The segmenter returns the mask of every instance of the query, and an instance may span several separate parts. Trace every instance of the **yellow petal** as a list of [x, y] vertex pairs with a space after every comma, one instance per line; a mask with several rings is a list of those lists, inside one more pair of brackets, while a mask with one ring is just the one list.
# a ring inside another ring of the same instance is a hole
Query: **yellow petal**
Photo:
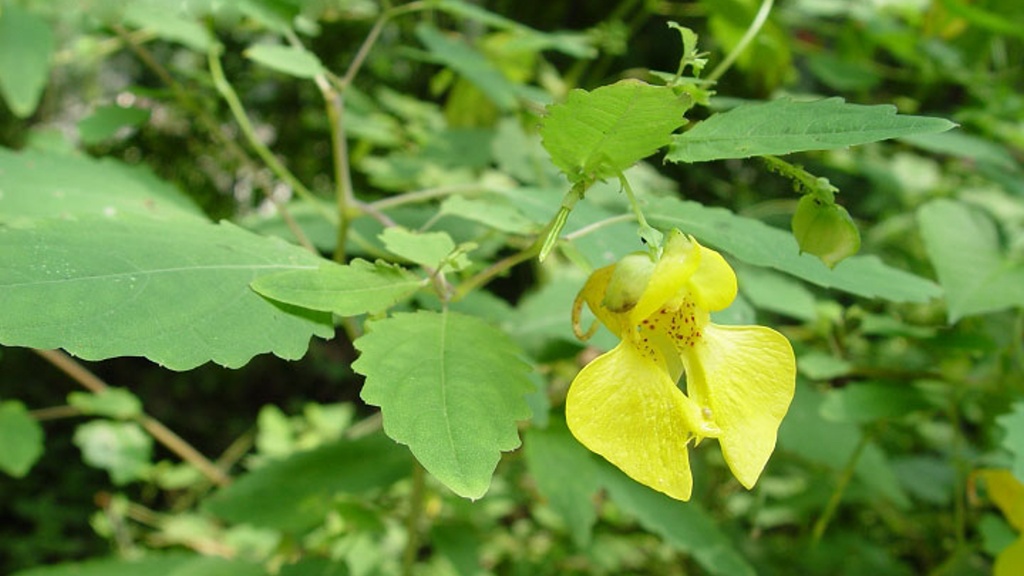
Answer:
[[605, 458], [635, 480], [676, 499], [689, 500], [693, 488], [687, 451], [690, 432], [686, 427], [683, 415], [688, 400], [657, 364], [642, 355], [625, 341], [614, 349], [585, 366], [573, 381], [566, 400], [566, 416], [569, 429], [584, 446]]
[[686, 368], [688, 394], [720, 428], [719, 440], [725, 460], [740, 483], [749, 489], [755, 484], [775, 447], [777, 431], [794, 395], [795, 387], [795, 358], [789, 341], [776, 331], [760, 326], [721, 326], [710, 324], [704, 327], [702, 339], [683, 357]]
[[656, 265], [646, 289], [637, 304], [630, 313], [630, 321], [636, 325], [653, 314], [671, 300], [677, 296], [698, 269], [701, 262], [701, 248], [696, 242], [692, 242], [675, 229], [668, 236], [661, 256]]
[[690, 279], [690, 291], [698, 307], [702, 308], [710, 312], [725, 309], [733, 302], [737, 293], [737, 281], [735, 273], [731, 267], [719, 253], [711, 249], [700, 246], [701, 257], [699, 266]]
[[997, 555], [994, 566], [993, 576], [1018, 576], [1024, 573], [1024, 538], [1019, 538], [1005, 548]]
[[1010, 470], [1000, 469], [985, 469], [977, 472], [977, 475], [983, 479], [990, 499], [1000, 510], [1008, 522], [1019, 531], [1024, 530], [1024, 486]]
[[[607, 309], [603, 304], [604, 296], [616, 265], [609, 265], [596, 270], [589, 276], [584, 286], [579, 293], [574, 304], [572, 319], [575, 333], [583, 339], [579, 325], [580, 316], [582, 311], [582, 302], [585, 302], [598, 319], [603, 324], [614, 334], [619, 337], [622, 331], [620, 317]], [[588, 329], [587, 334], [592, 335], [593, 331]]]

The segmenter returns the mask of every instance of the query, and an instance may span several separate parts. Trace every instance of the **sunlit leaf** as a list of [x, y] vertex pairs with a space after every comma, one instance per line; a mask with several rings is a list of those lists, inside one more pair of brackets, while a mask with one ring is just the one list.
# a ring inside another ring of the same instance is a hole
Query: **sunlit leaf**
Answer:
[[[1024, 402], [1018, 402], [1013, 405], [1011, 412], [1002, 416], [998, 420], [999, 426], [1006, 432], [1001, 444], [1013, 455], [1012, 472], [1020, 481], [1024, 483]], [[1020, 528], [1024, 528], [1023, 520]]]
[[42, 456], [44, 449], [43, 442], [44, 436], [43, 429], [35, 419], [30, 416], [24, 405], [18, 401], [5, 401], [0, 403], [0, 470], [9, 475], [20, 478], [27, 474], [35, 462]]
[[897, 115], [895, 107], [887, 105], [869, 106], [845, 103], [840, 97], [805, 102], [783, 99], [761, 103], [747, 104], [713, 116], [674, 138], [666, 159], [673, 162], [693, 162], [767, 155], [782, 155], [801, 151], [834, 149], [916, 134], [942, 132], [953, 128], [956, 124], [941, 118]]
[[[416, 263], [431, 267], [437, 267], [456, 251], [456, 246], [450, 235], [445, 232], [415, 232], [396, 226], [386, 228], [379, 236], [387, 250], [398, 256]], [[469, 265], [469, 261], [464, 254], [459, 254], [452, 262], [457, 270]]]
[[109, 387], [97, 393], [71, 392], [68, 396], [68, 404], [80, 410], [83, 414], [103, 416], [118, 419], [127, 419], [140, 415], [142, 411], [142, 404], [139, 398], [126, 389]]
[[927, 253], [935, 268], [940, 283], [945, 290], [950, 322], [953, 323], [966, 316], [985, 313], [1024, 305], [1024, 263], [1013, 261], [1004, 254], [995, 223], [986, 215], [974, 207], [950, 200], [940, 199], [925, 204], [918, 211], [918, 220]]
[[689, 100], [676, 94], [666, 86], [655, 86], [634, 80], [624, 80], [589, 92], [581, 89], [572, 90], [564, 102], [549, 107], [541, 131], [544, 146], [550, 154], [555, 165], [573, 182], [608, 178], [615, 176], [669, 143], [671, 134], [685, 122], [683, 115], [690, 106]]
[[137, 126], [146, 122], [150, 116], [150, 111], [142, 108], [126, 107], [112, 105], [98, 107], [91, 115], [80, 121], [77, 125], [82, 142], [86, 144], [96, 144], [114, 136], [122, 128]]
[[370, 324], [367, 333], [354, 342], [361, 355], [352, 367], [367, 377], [360, 396], [368, 403], [381, 407], [385, 432], [399, 443], [406, 444], [427, 470], [456, 493], [467, 498], [479, 498], [487, 491], [501, 452], [515, 449], [519, 444], [516, 422], [530, 417], [531, 413], [524, 397], [533, 387], [527, 376], [527, 365], [519, 357], [519, 351], [503, 332], [476, 318], [446, 311], [439, 313], [422, 311], [414, 314], [402, 314]]
[[133, 422], [117, 422], [106, 420], [95, 420], [79, 425], [75, 432], [73, 441], [81, 449], [83, 460], [90, 465], [107, 471], [115, 485], [122, 485], [144, 477], [151, 463], [153, 440], [139, 425]]
[[244, 54], [254, 61], [275, 71], [301, 78], [312, 78], [325, 72], [324, 67], [317, 56], [304, 48], [266, 44], [257, 44], [247, 49]]
[[209, 30], [190, 17], [182, 7], [170, 3], [149, 1], [136, 1], [127, 4], [123, 17], [125, 21], [137, 27], [151, 31], [162, 39], [179, 43], [197, 52], [205, 53], [215, 40]]

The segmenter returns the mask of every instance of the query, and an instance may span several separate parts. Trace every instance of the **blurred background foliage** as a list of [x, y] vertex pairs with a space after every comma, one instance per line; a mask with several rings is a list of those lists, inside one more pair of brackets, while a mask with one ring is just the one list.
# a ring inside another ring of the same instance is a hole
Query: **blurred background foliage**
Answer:
[[[800, 156], [800, 164], [831, 181], [862, 232], [864, 252], [942, 284], [947, 297], [924, 304], [892, 304], [814, 288], [766, 270], [739, 267], [743, 300], [738, 317], [777, 327], [792, 339], [799, 358], [800, 386], [767, 473], [752, 493], [730, 483], [715, 451], [696, 455], [694, 508], [704, 510], [747, 564], [762, 574], [981, 574], [1019, 536], [1020, 524], [989, 496], [979, 469], [1012, 469], [1024, 455], [1024, 281], [1024, 193], [1020, 161], [1024, 152], [1024, 5], [1014, 0], [779, 0], [758, 37], [717, 85], [708, 113], [748, 99], [838, 95], [858, 104], [895, 104], [901, 112], [946, 117], [961, 125], [957, 132]], [[0, 106], [0, 145], [13, 149], [78, 150], [149, 167], [192, 197], [210, 215], [273, 231], [269, 193], [286, 199], [290, 191], [245, 147], [229, 111], [213, 86], [200, 45], [211, 30], [224, 45], [223, 66], [263, 139], [317, 194], [331, 194], [331, 139], [317, 86], [251, 62], [245, 47], [270, 39], [282, 16], [329, 70], [344, 71], [386, 6], [370, 0], [249, 0], [235, 4], [195, 0], [180, 1], [184, 22], [153, 23], [150, 12], [120, 2], [4, 0], [2, 19], [17, 10], [42, 20], [53, 33], [52, 66], [36, 107]], [[649, 70], [675, 71], [681, 50], [670, 20], [697, 30], [712, 67], [740, 40], [761, 5], [753, 0], [495, 1], [470, 4], [555, 37], [556, 51], [515, 41], [521, 37], [442, 10], [394, 18], [384, 28], [347, 100], [354, 186], [365, 199], [430, 186], [469, 184], [493, 171], [530, 173], [529, 159], [502, 128], [507, 114], [443, 58], [428, 30], [443, 30], [474, 46], [512, 85], [542, 89], [556, 102], [571, 88], [593, 88]], [[356, 493], [335, 499], [330, 513], [299, 533], [216, 523], [196, 507], [211, 487], [187, 473], [152, 475], [120, 484], [81, 460], [81, 418], [52, 418], [43, 410], [46, 453], [25, 478], [0, 477], [0, 573], [117, 553], [128, 557], [143, 549], [189, 549], [265, 561], [286, 573], [291, 558], [343, 558], [316, 574], [387, 574], [399, 569], [409, 482], [400, 478], [367, 496]], [[505, 456], [488, 496], [471, 504], [433, 484], [423, 506], [433, 527], [416, 553], [424, 574], [682, 574], [716, 572], [669, 519], [648, 518], [602, 496], [575, 520], [542, 499], [528, 468], [530, 435], [526, 450]], [[210, 365], [178, 374], [125, 357], [89, 364], [102, 379], [131, 390], [152, 414], [208, 455], [247, 453], [240, 467], [255, 467], [322, 445], [373, 415], [357, 398], [361, 379], [349, 369], [355, 351], [341, 333], [331, 342], [315, 340], [300, 363], [261, 356], [237, 371]], [[562, 314], [582, 280], [527, 263], [488, 287], [497, 298], [478, 302], [514, 319], [556, 410], [583, 357], [593, 352], [542, 320]], [[755, 160], [644, 166], [647, 186], [787, 228], [798, 199], [787, 182]], [[975, 304], [951, 305], [970, 254], [950, 254], [941, 238], [958, 233], [955, 216], [968, 213], [996, 236], [991, 255], [1010, 278], [990, 307], [982, 284]], [[37, 410], [64, 405], [68, 379], [27, 349], [0, 348], [0, 396]], [[308, 230], [317, 246], [331, 246], [331, 231]], [[157, 447], [147, 459], [168, 467], [169, 454]], [[938, 198], [952, 202], [942, 210], [921, 211]], [[543, 110], [520, 111], [526, 125]], [[410, 209], [409, 222], [429, 217]]]

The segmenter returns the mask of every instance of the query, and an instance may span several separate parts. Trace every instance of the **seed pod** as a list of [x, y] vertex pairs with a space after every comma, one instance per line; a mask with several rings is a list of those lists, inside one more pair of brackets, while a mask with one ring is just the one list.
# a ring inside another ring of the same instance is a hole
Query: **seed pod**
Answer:
[[802, 196], [792, 220], [792, 230], [798, 242], [801, 251], [815, 255], [831, 268], [844, 259], [854, 254], [859, 250], [861, 241], [858, 229], [847, 211], [844, 207], [831, 203], [811, 194]]
[[655, 263], [647, 253], [639, 252], [627, 255], [616, 264], [606, 290], [602, 304], [609, 310], [616, 313], [624, 313], [635, 307], [646, 288], [655, 267]]

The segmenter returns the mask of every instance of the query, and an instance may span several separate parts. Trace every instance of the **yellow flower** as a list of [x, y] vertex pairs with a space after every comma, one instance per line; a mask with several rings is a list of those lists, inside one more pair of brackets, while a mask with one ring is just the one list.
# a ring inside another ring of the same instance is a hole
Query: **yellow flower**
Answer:
[[602, 323], [622, 341], [616, 347], [585, 366], [572, 382], [566, 401], [566, 420], [574, 436], [591, 451], [598, 453], [639, 482], [680, 500], [689, 500], [693, 487], [686, 445], [708, 438], [718, 439], [726, 462], [741, 484], [749, 489], [755, 484], [775, 446], [777, 431], [793, 397], [795, 384], [795, 358], [788, 340], [776, 331], [762, 326], [722, 326], [710, 322], [710, 312], [728, 308], [738, 292], [735, 273], [719, 253], [704, 247], [676, 230], [668, 235], [661, 255], [655, 263], [647, 254], [631, 254], [617, 264], [595, 270], [579, 294], [573, 309], [573, 325], [579, 335], [579, 321], [584, 301]]

